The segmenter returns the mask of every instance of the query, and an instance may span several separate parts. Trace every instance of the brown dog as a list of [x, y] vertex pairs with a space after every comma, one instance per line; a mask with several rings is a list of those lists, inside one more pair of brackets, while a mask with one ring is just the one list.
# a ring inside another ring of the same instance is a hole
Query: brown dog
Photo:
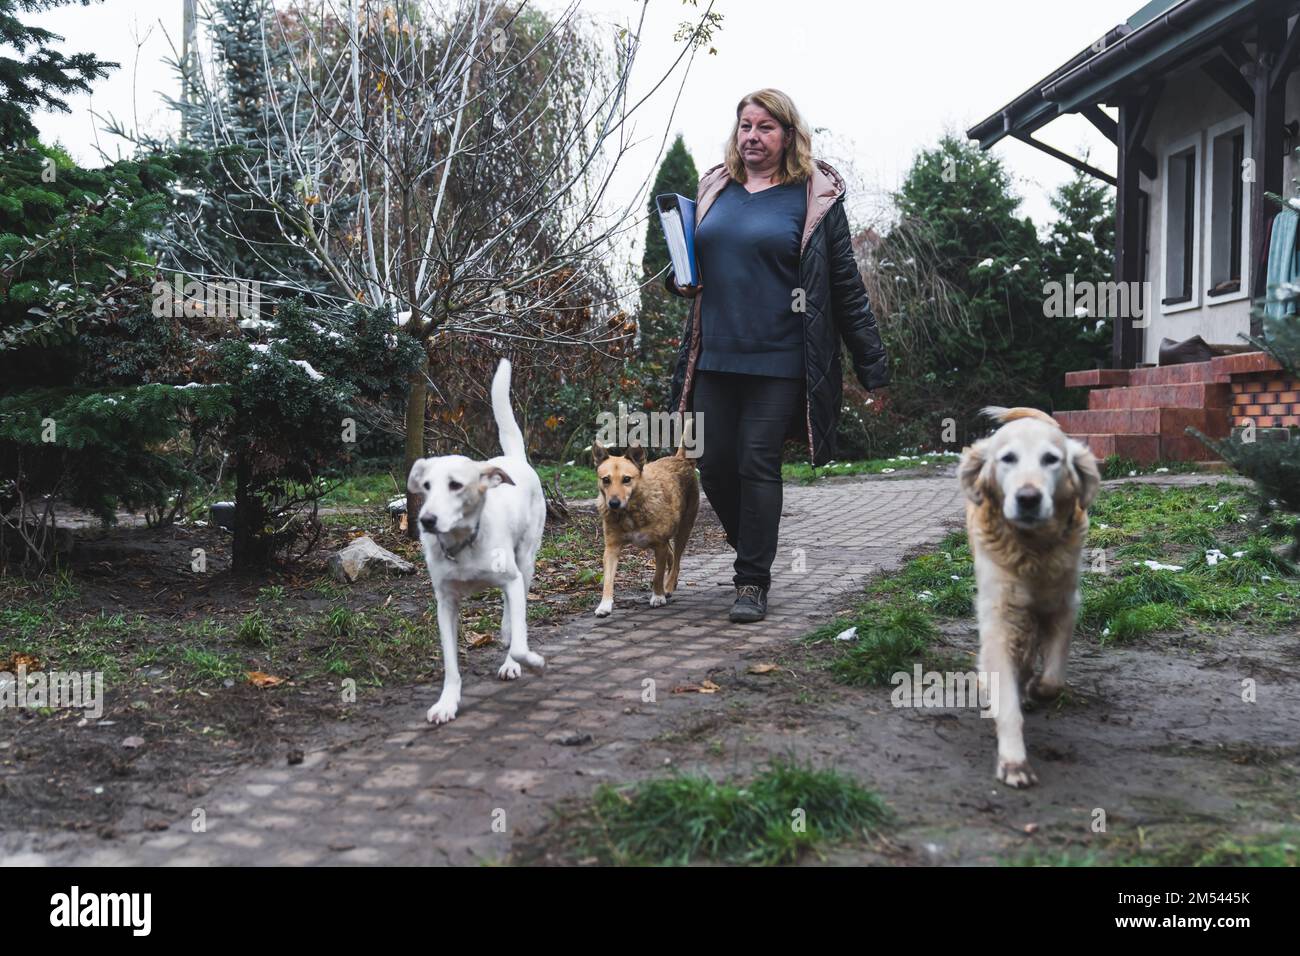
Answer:
[[[1100, 487], [1100, 473], [1094, 456], [1084, 444], [1066, 436], [1052, 417], [1036, 409], [989, 407], [983, 412], [1003, 424], [994, 434], [963, 450], [958, 476], [967, 498], [966, 523], [975, 572], [980, 639], [979, 674], [988, 695], [997, 731], [997, 779], [1014, 788], [1030, 786], [1038, 780], [1027, 759], [1023, 737], [1022, 699], [1051, 700], [1064, 690], [1069, 649], [1078, 609], [1082, 552], [1089, 525], [1087, 511]], [[1035, 663], [1042, 656], [1042, 672], [1034, 676]]]
[[698, 513], [699, 491], [694, 464], [686, 458], [684, 445], [674, 455], [646, 463], [644, 447], [629, 444], [626, 457], [613, 455], [597, 440], [593, 446], [593, 458], [597, 471], [600, 494], [599, 509], [603, 522], [605, 544], [603, 594], [595, 614], [602, 617], [609, 615], [613, 608], [614, 583], [622, 547], [654, 548], [655, 568], [650, 606], [661, 607], [676, 588], [682, 558]]

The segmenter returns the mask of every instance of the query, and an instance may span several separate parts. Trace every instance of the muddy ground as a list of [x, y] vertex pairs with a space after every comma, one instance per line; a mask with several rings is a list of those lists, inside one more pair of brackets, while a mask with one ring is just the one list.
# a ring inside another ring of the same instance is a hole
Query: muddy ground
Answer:
[[[1072, 651], [1069, 694], [1026, 719], [1026, 743], [1041, 784], [1016, 792], [994, 781], [994, 729], [973, 710], [895, 709], [888, 688], [850, 688], [836, 683], [824, 669], [833, 649], [798, 638], [851, 605], [857, 585], [780, 624], [779, 641], [747, 647], [744, 631], [691, 680], [712, 679], [717, 693], [664, 694], [652, 713], [610, 688], [592, 687], [564, 726], [588, 720], [595, 733], [575, 741], [523, 740], [520, 753], [565, 772], [562, 782], [527, 794], [547, 812], [527, 814], [505, 853], [448, 859], [567, 863], [584, 861], [566, 825], [598, 782], [624, 783], [677, 771], [743, 778], [777, 755], [834, 767], [882, 793], [896, 816], [883, 837], [867, 845], [834, 848], [807, 863], [979, 864], [1017, 862], [1197, 862], [1210, 850], [1296, 832], [1300, 817], [1300, 634], [1166, 634], [1117, 648], [1078, 637]], [[59, 615], [140, 614], [147, 623], [94, 645], [123, 662], [123, 678], [111, 687], [103, 720], [83, 722], [79, 712], [0, 711], [0, 858], [31, 859], [49, 849], [54, 863], [90, 859], [96, 846], [129, 848], [178, 824], [204, 795], [237, 786], [251, 768], [295, 768], [301, 759], [347, 762], [359, 751], [377, 753], [391, 741], [424, 739], [423, 711], [441, 674], [423, 575], [367, 581], [341, 594], [323, 580], [324, 549], [283, 578], [241, 581], [220, 568], [198, 586], [184, 572], [196, 540], [221, 553], [219, 532], [115, 532], [77, 549], [76, 598], [59, 605]], [[598, 586], [587, 572], [599, 565], [599, 530], [595, 515], [581, 511], [559, 537], [539, 581], [534, 633], [543, 652], [589, 628]], [[270, 647], [248, 647], [228, 634], [207, 641], [240, 666], [285, 677], [283, 685], [259, 689], [240, 677], [217, 680], [150, 647], [179, 640], [177, 627], [212, 617], [234, 629], [243, 617], [261, 608], [274, 625]], [[821, 490], [787, 486], [787, 535], [804, 534], [799, 517], [837, 503], [871, 500], [880, 510], [924, 484], [891, 478], [840, 480]], [[500, 700], [564, 690], [562, 669], [542, 683], [490, 687], [501, 652], [486, 645], [466, 648], [466, 682]], [[618, 627], [654, 620], [644, 604], [648, 567], [639, 556], [620, 575], [639, 583], [619, 592]], [[11, 626], [0, 638], [0, 664], [15, 651], [47, 656], [46, 667], [84, 646], [15, 636]], [[373, 632], [342, 641], [322, 635], [323, 616], [341, 604], [365, 614]], [[972, 663], [977, 644], [973, 620], [947, 625], [938, 651]], [[697, 562], [724, 550], [715, 517], [705, 506], [690, 548]], [[883, 538], [868, 547], [886, 574], [906, 553]], [[726, 556], [696, 575], [695, 585], [709, 589], [729, 578]], [[344, 702], [338, 693], [345, 668], [369, 689], [358, 703]], [[367, 526], [386, 547], [413, 552], [380, 524]], [[472, 706], [451, 728], [476, 734]], [[342, 523], [332, 530], [331, 547], [355, 533]], [[959, 506], [954, 495], [942, 521], [955, 527]], [[464, 617], [467, 642], [477, 642], [472, 610]], [[498, 606], [486, 601], [481, 626], [490, 627]], [[749, 672], [756, 662], [780, 665], [761, 676]], [[1254, 681], [1254, 702], [1242, 700], [1245, 680]], [[600, 647], [579, 636], [589, 656]]]

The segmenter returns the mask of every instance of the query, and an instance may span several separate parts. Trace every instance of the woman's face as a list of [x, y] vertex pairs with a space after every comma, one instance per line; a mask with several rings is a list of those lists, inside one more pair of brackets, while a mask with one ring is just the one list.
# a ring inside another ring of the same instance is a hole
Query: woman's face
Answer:
[[775, 118], [763, 108], [755, 104], [747, 104], [742, 111], [738, 124], [736, 145], [747, 171], [766, 172], [777, 169], [782, 158], [785, 145], [785, 132]]

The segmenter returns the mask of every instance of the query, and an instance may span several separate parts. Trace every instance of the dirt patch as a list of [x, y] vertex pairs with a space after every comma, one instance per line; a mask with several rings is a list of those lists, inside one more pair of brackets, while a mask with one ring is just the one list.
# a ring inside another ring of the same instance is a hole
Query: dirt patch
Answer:
[[[0, 581], [4, 610], [0, 622], [0, 671], [16, 655], [33, 657], [40, 670], [104, 673], [102, 715], [66, 708], [0, 708], [0, 830], [90, 832], [104, 838], [159, 828], [186, 812], [225, 773], [246, 765], [291, 765], [310, 752], [356, 744], [385, 729], [387, 717], [376, 701], [432, 682], [442, 674], [434, 608], [418, 546], [398, 534], [382, 511], [330, 515], [320, 548], [291, 567], [268, 575], [242, 578], [229, 572], [229, 536], [213, 527], [121, 528], [82, 531], [64, 574], [33, 584], [13, 579]], [[594, 606], [598, 598], [601, 545], [599, 517], [592, 508], [573, 508], [569, 521], [548, 526], [529, 609], [530, 624], [542, 627]], [[370, 578], [345, 587], [329, 579], [324, 560], [360, 532], [418, 565], [416, 575]], [[500, 596], [487, 593], [466, 602], [462, 612], [463, 661], [469, 673], [491, 679], [500, 660], [495, 641], [500, 619]], [[724, 538], [715, 516], [705, 509], [690, 547], [717, 548]], [[624, 560], [625, 581], [648, 579], [652, 556], [629, 550]], [[246, 676], [254, 671], [282, 679], [277, 686], [255, 687]], [[347, 680], [366, 690], [364, 707], [347, 690]], [[203, 574], [191, 570], [196, 548], [207, 560]]]

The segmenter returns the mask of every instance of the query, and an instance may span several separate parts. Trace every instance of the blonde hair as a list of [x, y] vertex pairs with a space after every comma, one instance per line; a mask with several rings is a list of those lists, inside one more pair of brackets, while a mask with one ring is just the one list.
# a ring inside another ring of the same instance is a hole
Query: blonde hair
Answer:
[[810, 132], [802, 117], [789, 96], [779, 90], [767, 88], [749, 94], [741, 99], [736, 108], [736, 119], [725, 148], [724, 162], [730, 177], [743, 184], [748, 176], [736, 144], [741, 114], [747, 105], [756, 105], [767, 111], [791, 137], [783, 152], [781, 161], [773, 181], [775, 185], [804, 181], [814, 172]]

